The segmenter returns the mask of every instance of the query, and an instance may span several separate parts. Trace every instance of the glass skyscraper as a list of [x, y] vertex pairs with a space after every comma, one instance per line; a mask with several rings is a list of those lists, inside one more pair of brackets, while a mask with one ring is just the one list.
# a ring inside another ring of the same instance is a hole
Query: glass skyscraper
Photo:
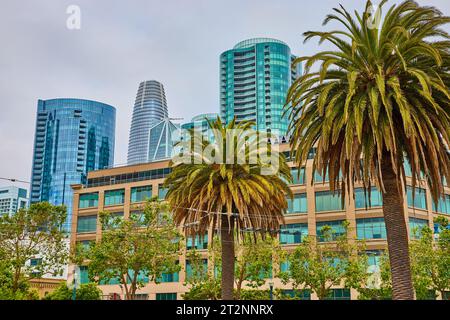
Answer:
[[56, 205], [66, 204], [68, 213], [68, 223], [71, 223], [72, 199], [72, 184], [85, 183], [87, 172], [105, 168], [113, 165], [114, 161], [115, 133], [115, 125], [116, 111], [114, 107], [103, 103], [87, 100], [71, 99], [38, 100], [32, 171], [30, 203], [35, 203], [44, 201]]
[[256, 130], [271, 132], [275, 134], [278, 132], [280, 136], [286, 136], [288, 127], [288, 117], [283, 115], [283, 107], [286, 101], [287, 92], [292, 82], [302, 72], [299, 65], [295, 70], [290, 66], [295, 58], [291, 53], [289, 46], [282, 41], [266, 38], [257, 38], [243, 41], [239, 43], [232, 49], [220, 54], [220, 94], [221, 116], [224, 121], [228, 123], [235, 117], [237, 121], [248, 120], [256, 122]]
[[149, 143], [148, 148], [149, 151], [148, 156], [148, 162], [152, 162], [165, 159], [170, 159], [173, 155], [174, 149], [174, 145], [179, 141], [180, 135], [180, 126], [171, 122], [169, 118], [166, 118], [150, 128], [148, 143]]
[[216, 113], [208, 113], [206, 114], [200, 114], [192, 118], [191, 121], [186, 123], [182, 124], [181, 129], [185, 132], [182, 132], [183, 136], [187, 136], [187, 130], [194, 129], [200, 131], [203, 135], [204, 138], [208, 139], [211, 143], [214, 137], [212, 130], [211, 131], [207, 120], [211, 121], [215, 121], [220, 116]]
[[140, 83], [137, 94], [133, 111], [132, 120], [130, 131], [128, 151], [128, 164], [144, 163], [148, 161], [149, 147], [149, 135], [150, 129], [164, 119], [168, 117], [168, 111], [164, 88], [162, 84], [157, 81], [152, 80], [150, 81], [145, 81]]

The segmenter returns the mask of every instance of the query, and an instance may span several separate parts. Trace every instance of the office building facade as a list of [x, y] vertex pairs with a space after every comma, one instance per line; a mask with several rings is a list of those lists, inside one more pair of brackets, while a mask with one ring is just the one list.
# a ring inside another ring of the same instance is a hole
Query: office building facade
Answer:
[[7, 214], [7, 215], [16, 213], [18, 210], [22, 209], [27, 208], [29, 200], [28, 197], [28, 193], [26, 189], [13, 186], [6, 187], [0, 187], [0, 216]]
[[266, 131], [286, 137], [288, 128], [288, 117], [282, 113], [285, 104], [288, 88], [301, 72], [301, 66], [292, 69], [292, 63], [295, 58], [291, 53], [289, 46], [282, 41], [266, 38], [257, 38], [243, 41], [239, 43], [232, 49], [220, 54], [220, 109], [222, 119], [228, 123], [234, 118], [238, 121], [252, 121], [256, 123], [256, 130]]
[[30, 203], [48, 202], [54, 205], [66, 205], [68, 213], [67, 227], [70, 231], [72, 203], [72, 191], [70, 184], [85, 183], [88, 172], [106, 168], [112, 166], [114, 162], [115, 132], [115, 122], [116, 112], [115, 108], [109, 105], [91, 100], [71, 99], [53, 99], [51, 100], [39, 100], [38, 104], [32, 168]]
[[152, 80], [150, 81], [145, 81], [140, 83], [136, 97], [132, 118], [129, 140], [127, 164], [133, 164], [144, 163], [148, 161], [149, 147], [149, 133], [151, 128], [163, 120], [168, 117], [168, 111], [165, 93], [163, 85], [157, 81]]
[[[309, 160], [299, 169], [291, 160], [289, 146], [285, 144], [280, 146], [281, 151], [285, 153], [292, 171], [293, 181], [290, 187], [294, 195], [293, 200], [288, 199], [288, 209], [285, 216], [285, 225], [281, 227], [278, 237], [281, 245], [286, 251], [294, 250], [304, 239], [307, 235], [316, 236], [320, 241], [324, 241], [321, 232], [323, 226], [330, 226], [336, 235], [343, 231], [342, 222], [346, 219], [349, 223], [350, 237], [365, 241], [370, 265], [376, 266], [383, 251], [387, 249], [386, 232], [383, 216], [381, 194], [374, 188], [370, 194], [365, 195], [360, 184], [355, 186], [354, 196], [346, 196], [343, 208], [340, 196], [331, 194], [327, 176], [323, 178], [313, 171], [313, 160]], [[71, 245], [100, 239], [102, 232], [99, 222], [99, 213], [105, 210], [122, 215], [125, 219], [143, 208], [146, 197], [157, 196], [164, 200], [167, 190], [162, 187], [165, 178], [171, 171], [168, 160], [146, 164], [89, 172], [87, 184], [74, 186], [74, 222], [72, 232]], [[417, 188], [413, 197], [411, 188], [407, 186], [404, 207], [408, 230], [411, 239], [415, 238], [419, 229], [428, 225], [436, 234], [439, 230], [434, 224], [434, 218], [440, 216], [450, 218], [450, 188], [445, 186], [446, 198], [436, 206], [433, 204], [430, 192], [424, 183]], [[191, 271], [185, 252], [195, 247], [205, 260], [208, 256], [207, 246], [212, 240], [213, 230], [210, 230], [204, 241], [187, 242], [184, 254], [179, 257], [179, 263], [182, 267], [181, 271], [172, 276], [163, 278], [161, 284], [149, 283], [137, 291], [143, 299], [182, 299], [182, 294], [189, 289], [183, 284]], [[332, 291], [332, 299], [342, 300], [357, 299], [357, 292], [336, 285]], [[105, 295], [123, 296], [119, 284], [100, 285]], [[286, 294], [292, 291], [292, 286], [283, 283], [277, 278], [267, 280], [263, 289], [268, 289], [269, 282], [273, 282], [275, 288], [285, 290]], [[286, 271], [287, 264], [273, 264], [273, 275], [278, 270]], [[82, 268], [82, 281], [87, 282], [88, 265]], [[318, 299], [313, 292], [305, 295], [304, 299]], [[411, 178], [407, 176], [407, 184], [411, 186]], [[371, 207], [367, 204], [370, 196]], [[406, 168], [407, 175], [411, 172]]]

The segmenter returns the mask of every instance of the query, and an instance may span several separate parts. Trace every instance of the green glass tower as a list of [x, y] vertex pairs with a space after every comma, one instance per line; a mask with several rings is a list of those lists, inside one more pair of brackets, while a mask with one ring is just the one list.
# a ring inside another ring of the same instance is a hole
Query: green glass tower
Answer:
[[291, 53], [289, 46], [282, 41], [266, 38], [257, 38], [243, 41], [239, 43], [232, 49], [220, 54], [220, 94], [221, 118], [228, 123], [235, 117], [237, 121], [248, 120], [256, 122], [256, 130], [271, 132], [283, 136], [287, 136], [288, 122], [288, 117], [283, 115], [283, 107], [285, 103], [288, 89], [292, 82], [301, 72], [301, 67], [292, 68], [292, 61], [296, 58]]
[[214, 121], [220, 116], [216, 113], [208, 113], [206, 114], [200, 114], [192, 118], [193, 119], [189, 122], [185, 123], [181, 125], [181, 129], [185, 132], [183, 132], [184, 136], [185, 136], [188, 130], [194, 129], [200, 131], [205, 139], [211, 142], [214, 140], [214, 135], [212, 131], [209, 126], [208, 121]]

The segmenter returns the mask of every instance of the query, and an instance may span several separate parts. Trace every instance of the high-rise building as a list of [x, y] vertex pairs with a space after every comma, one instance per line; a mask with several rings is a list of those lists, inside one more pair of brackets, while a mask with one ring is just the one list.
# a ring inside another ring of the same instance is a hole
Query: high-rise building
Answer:
[[293, 69], [291, 65], [295, 57], [291, 53], [289, 46], [282, 41], [266, 38], [257, 38], [243, 41], [239, 43], [232, 49], [220, 54], [220, 94], [221, 116], [224, 121], [228, 123], [234, 118], [238, 121], [247, 120], [256, 122], [256, 129], [286, 136], [288, 128], [288, 117], [283, 115], [283, 107], [286, 101], [287, 92], [292, 82], [301, 72], [301, 65]]
[[[215, 121], [220, 116], [216, 113], [209, 113], [205, 114], [200, 114], [192, 118], [190, 122], [185, 123], [181, 125], [181, 129], [185, 131], [193, 129], [201, 131], [203, 135], [203, 137], [208, 139], [208, 141], [212, 141], [214, 137], [213, 133], [210, 129], [209, 127], [208, 120], [211, 121]], [[186, 131], [181, 134], [186, 134]]]
[[151, 80], [153, 81], [145, 81], [140, 83], [137, 94], [134, 107], [130, 131], [128, 151], [128, 164], [134, 164], [147, 162], [149, 151], [149, 133], [151, 128], [164, 119], [168, 117], [168, 111], [164, 88], [162, 84], [157, 81]]
[[26, 189], [20, 188], [13, 186], [6, 187], [0, 187], [0, 216], [6, 214], [12, 214], [16, 212], [20, 209], [28, 207], [28, 198], [27, 193], [28, 193]]
[[115, 135], [115, 123], [116, 111], [114, 107], [103, 103], [88, 100], [74, 99], [54, 99], [50, 100], [38, 100], [37, 117], [34, 146], [31, 183], [31, 203], [44, 201], [56, 205], [66, 205], [68, 213], [67, 223], [71, 223], [72, 197], [71, 184], [86, 183], [86, 176], [89, 171], [106, 168], [113, 165], [114, 159]]
[[180, 137], [180, 127], [178, 124], [174, 124], [169, 118], [165, 118], [165, 119], [156, 124], [152, 127], [150, 129], [148, 141], [148, 156], [147, 161], [152, 162], [160, 160], [169, 159], [173, 156], [174, 147]]

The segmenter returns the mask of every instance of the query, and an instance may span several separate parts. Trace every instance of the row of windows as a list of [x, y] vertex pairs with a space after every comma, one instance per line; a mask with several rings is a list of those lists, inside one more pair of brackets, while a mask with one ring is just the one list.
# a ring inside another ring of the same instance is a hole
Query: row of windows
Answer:
[[[345, 210], [345, 206], [342, 201], [342, 197], [339, 193], [334, 194], [330, 191], [315, 192], [316, 212], [337, 211]], [[380, 207], [383, 205], [382, 194], [373, 186], [370, 191], [366, 191], [362, 188], [355, 189], [355, 209], [363, 209], [371, 207]], [[407, 200], [408, 206], [420, 209], [427, 210], [426, 191], [420, 188], [416, 188], [414, 194], [411, 187], [407, 187]], [[294, 195], [294, 200], [288, 199], [288, 213], [307, 213], [307, 205], [306, 194]], [[442, 213], [450, 214], [450, 196], [446, 194], [445, 199], [440, 199], [438, 206], [433, 205], [433, 210]]]
[[[321, 192], [316, 192], [315, 196], [316, 212], [341, 211], [346, 209], [340, 194], [334, 194], [329, 191], [323, 191]], [[369, 193], [367, 190], [365, 193], [363, 188], [355, 189], [355, 208], [360, 209], [382, 206], [382, 195], [374, 186]], [[287, 214], [307, 213], [307, 198], [305, 193], [300, 194], [295, 194], [293, 199], [287, 198], [288, 206]], [[427, 209], [426, 194], [424, 189], [416, 188], [414, 197], [413, 198], [412, 188], [408, 187], [407, 192], [407, 196], [408, 206], [426, 210]], [[105, 191], [104, 206], [120, 205], [123, 204], [125, 199], [125, 189], [117, 190]], [[142, 202], [152, 197], [152, 186], [144, 186], [140, 187], [135, 187], [131, 189], [131, 203]], [[79, 207], [82, 208], [98, 207], [98, 193], [80, 194]], [[440, 201], [437, 207], [434, 204], [433, 210], [439, 212], [446, 213], [450, 213], [450, 196], [446, 196], [446, 199]], [[168, 190], [160, 185], [158, 189], [158, 198], [164, 199]], [[302, 183], [304, 176], [300, 175], [296, 182]]]
[[[311, 292], [308, 288], [303, 290], [282, 290], [282, 295], [291, 299], [302, 300], [311, 300]], [[348, 289], [331, 289], [330, 296], [324, 299], [328, 300], [349, 300], [351, 299], [350, 290]]]
[[[383, 218], [365, 218], [365, 219], [356, 219], [356, 227], [357, 237], [359, 240], [370, 239], [387, 239], [385, 223]], [[337, 221], [316, 222], [316, 232], [318, 241], [322, 242], [330, 240], [335, 240], [340, 236], [344, 235], [345, 231], [343, 224], [344, 220], [335, 220]], [[300, 224], [290, 224], [282, 226], [280, 230], [280, 244], [300, 244], [308, 234], [308, 226], [306, 223]], [[421, 229], [428, 226], [428, 220], [426, 220], [415, 218], [410, 218], [409, 222], [410, 234], [410, 238], [419, 238]], [[331, 228], [331, 239], [326, 239], [323, 231], [325, 226]]]
[[[105, 191], [104, 196], [104, 206], [120, 205], [124, 203], [125, 199], [125, 192], [124, 188], [119, 190], [113, 190]], [[131, 203], [143, 202], [152, 197], [152, 186], [143, 186], [141, 187], [137, 187], [131, 188]], [[98, 207], [99, 193], [89, 193], [87, 194], [81, 194], [79, 200], [79, 208], [89, 208]], [[158, 190], [158, 199], [164, 199], [167, 193], [167, 188], [162, 187], [162, 185], [159, 185]]]
[[155, 169], [147, 171], [138, 172], [126, 174], [110, 176], [88, 179], [87, 187], [91, 187], [104, 186], [118, 184], [128, 183], [140, 181], [152, 180], [164, 178], [171, 172], [171, 168], [163, 168], [161, 169]]

